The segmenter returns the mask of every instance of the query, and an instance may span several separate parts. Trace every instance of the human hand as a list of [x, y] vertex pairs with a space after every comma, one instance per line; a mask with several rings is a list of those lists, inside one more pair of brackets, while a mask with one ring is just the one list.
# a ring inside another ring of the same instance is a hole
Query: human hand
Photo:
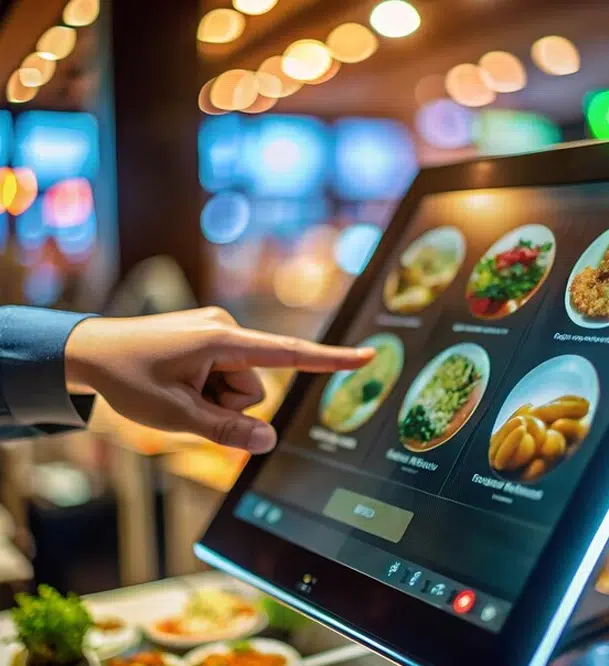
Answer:
[[288, 367], [307, 372], [326, 373], [360, 368], [374, 357], [374, 349], [354, 349], [326, 346], [294, 338], [279, 336], [241, 328], [227, 312], [218, 308], [203, 309], [127, 319], [93, 318], [83, 321], [72, 332], [67, 341], [65, 365], [67, 388], [74, 392], [90, 389], [102, 395], [115, 411], [138, 423], [166, 431], [191, 433], [225, 445], [245, 449], [255, 454], [268, 452], [276, 444], [276, 435], [271, 425], [241, 413], [263, 399], [264, 392], [254, 367]]

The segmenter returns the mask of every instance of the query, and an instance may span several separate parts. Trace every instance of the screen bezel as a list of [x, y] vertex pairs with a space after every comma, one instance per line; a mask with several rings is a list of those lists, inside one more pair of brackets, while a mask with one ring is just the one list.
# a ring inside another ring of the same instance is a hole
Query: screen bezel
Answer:
[[[309, 615], [394, 661], [405, 664], [480, 663], [492, 661], [499, 666], [517, 666], [521, 664], [546, 664], [609, 535], [609, 447], [599, 445], [593, 464], [589, 466], [536, 565], [524, 591], [499, 634], [492, 633], [435, 608], [338, 563], [315, 554], [234, 517], [235, 506], [263, 465], [267, 456], [252, 458], [195, 550], [199, 557], [272, 593]], [[581, 142], [534, 154], [479, 160], [422, 170], [398, 208], [366, 270], [356, 280], [322, 339], [325, 344], [339, 344], [367, 293], [405, 229], [423, 196], [438, 193], [493, 188], [544, 187], [609, 181], [609, 142]], [[280, 437], [312, 378], [299, 373], [273, 422]], [[298, 591], [296, 586], [306, 572], [315, 576], [318, 582], [308, 595]]]

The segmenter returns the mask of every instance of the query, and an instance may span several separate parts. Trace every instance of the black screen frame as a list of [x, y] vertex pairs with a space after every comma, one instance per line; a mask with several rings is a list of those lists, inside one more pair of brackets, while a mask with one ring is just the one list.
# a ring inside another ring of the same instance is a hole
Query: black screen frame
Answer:
[[[554, 648], [609, 534], [609, 438], [603, 440], [537, 563], [527, 585], [499, 634], [494, 634], [448, 614], [340, 564], [313, 553], [236, 518], [232, 515], [241, 496], [246, 492], [268, 456], [252, 458], [213, 521], [195, 548], [198, 556], [276, 594], [309, 615], [392, 660], [404, 664], [493, 663], [499, 666], [537, 665], [544, 663]], [[400, 204], [366, 270], [357, 279], [322, 338], [323, 343], [339, 344], [391, 251], [400, 240], [420, 201], [427, 195], [463, 190], [570, 185], [609, 181], [609, 142], [581, 142], [542, 152], [502, 158], [484, 159], [422, 170]], [[280, 437], [311, 381], [311, 376], [298, 374], [273, 423]], [[296, 586], [306, 572], [312, 574], [319, 580], [309, 594], [301, 593]]]

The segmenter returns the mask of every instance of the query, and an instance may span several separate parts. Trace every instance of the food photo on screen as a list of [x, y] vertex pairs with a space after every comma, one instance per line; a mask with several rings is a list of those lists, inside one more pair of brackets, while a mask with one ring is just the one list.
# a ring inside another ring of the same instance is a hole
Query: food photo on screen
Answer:
[[400, 339], [393, 334], [381, 333], [364, 340], [359, 346], [376, 348], [376, 354], [372, 361], [365, 366], [355, 371], [343, 371], [333, 374], [324, 390], [320, 404], [320, 418], [323, 425], [336, 432], [352, 432], [371, 419], [393, 388], [402, 370], [404, 363], [404, 348]]
[[508, 316], [524, 306], [538, 291], [550, 273], [556, 255], [556, 242], [552, 231], [543, 225], [531, 224], [514, 229], [494, 243], [477, 263], [466, 288], [466, 299], [471, 314], [480, 319], [500, 319]]
[[407, 392], [398, 416], [398, 426], [400, 441], [405, 448], [415, 452], [424, 453], [447, 443], [467, 422], [478, 406], [486, 390], [490, 375], [490, 360], [488, 354], [481, 346], [471, 343], [461, 343], [447, 349], [431, 360], [419, 374]]
[[594, 417], [600, 394], [598, 375], [593, 365], [585, 358], [575, 355], [563, 355], [548, 360], [534, 368], [518, 382], [506, 399], [496, 419], [489, 445], [489, 464], [494, 473], [501, 478], [526, 484], [531, 484], [539, 481], [557, 467], [575, 456], [584, 442]]
[[565, 295], [565, 307], [568, 315], [572, 322], [579, 326], [586, 328], [603, 328], [609, 326], [609, 231], [605, 231], [585, 250], [576, 263], [569, 278]]
[[445, 291], [455, 278], [464, 260], [466, 252], [466, 243], [462, 233], [456, 227], [444, 226], [426, 232], [411, 244], [401, 255], [399, 265], [391, 271], [385, 282], [383, 297], [385, 305], [389, 311], [401, 314], [411, 314], [419, 312], [431, 304]]

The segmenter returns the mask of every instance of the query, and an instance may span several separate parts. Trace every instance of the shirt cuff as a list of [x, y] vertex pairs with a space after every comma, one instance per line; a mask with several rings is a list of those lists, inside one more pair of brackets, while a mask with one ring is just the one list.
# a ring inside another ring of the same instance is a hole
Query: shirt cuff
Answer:
[[83, 427], [85, 423], [81, 415], [84, 410], [77, 409], [66, 388], [64, 353], [67, 340], [73, 329], [84, 320], [96, 315], [80, 314], [26, 307], [8, 306], [1, 308], [0, 326], [0, 341], [1, 355], [0, 376], [1, 392], [14, 422], [26, 425], [46, 423], [78, 427]]

